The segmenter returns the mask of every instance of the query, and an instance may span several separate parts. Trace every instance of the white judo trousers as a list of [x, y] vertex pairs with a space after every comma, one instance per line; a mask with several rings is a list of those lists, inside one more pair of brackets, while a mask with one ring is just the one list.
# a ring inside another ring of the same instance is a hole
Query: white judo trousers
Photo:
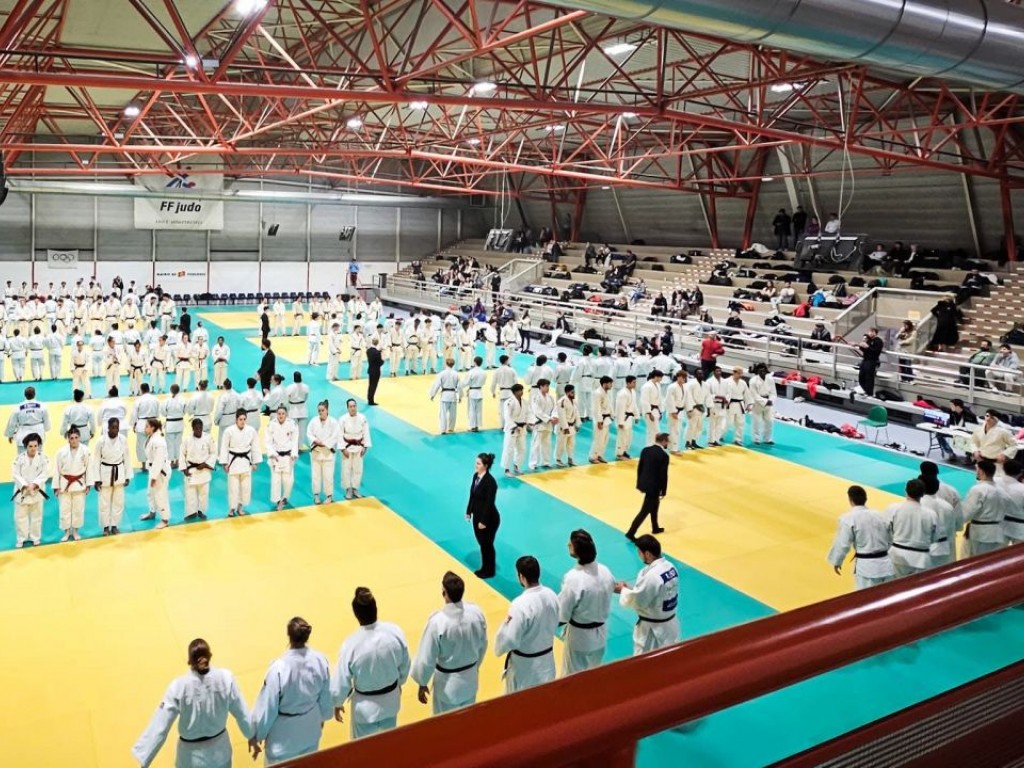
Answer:
[[70, 528], [79, 529], [84, 525], [84, 514], [86, 494], [85, 490], [78, 491], [63, 491], [59, 497], [59, 524], [62, 531]]
[[329, 497], [333, 496], [336, 464], [336, 455], [334, 451], [324, 446], [318, 446], [313, 448], [310, 455], [311, 461], [312, 493], [316, 495], [322, 494]]

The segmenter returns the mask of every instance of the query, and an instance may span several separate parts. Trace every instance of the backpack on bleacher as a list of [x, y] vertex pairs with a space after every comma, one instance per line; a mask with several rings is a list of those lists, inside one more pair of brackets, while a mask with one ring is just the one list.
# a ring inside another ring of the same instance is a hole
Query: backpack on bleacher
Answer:
[[692, 264], [693, 260], [690, 255], [682, 254], [675, 254], [670, 257], [670, 262], [676, 264]]
[[748, 287], [752, 290], [757, 291], [761, 290], [767, 287], [767, 283], [763, 280], [755, 280], [750, 283]]
[[736, 271], [736, 277], [743, 278], [753, 278], [757, 276], [757, 272], [755, 270], [744, 268], [742, 268]]
[[829, 285], [835, 285], [841, 283], [845, 283], [846, 279], [842, 275], [834, 274], [829, 277], [828, 282]]
[[714, 274], [707, 280], [707, 284], [711, 285], [720, 286], [731, 287], [733, 283], [730, 277], [723, 275]]
[[1012, 329], [1006, 334], [1000, 337], [1000, 343], [1014, 345], [1024, 345], [1024, 328], [1021, 323], [1015, 323]]

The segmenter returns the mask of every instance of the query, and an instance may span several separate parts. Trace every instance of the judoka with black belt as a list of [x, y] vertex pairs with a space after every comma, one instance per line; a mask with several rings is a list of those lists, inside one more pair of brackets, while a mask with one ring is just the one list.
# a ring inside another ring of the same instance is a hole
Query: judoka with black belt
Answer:
[[145, 464], [148, 474], [147, 496], [150, 510], [139, 519], [143, 522], [159, 517], [156, 529], [166, 528], [169, 524], [169, 509], [168, 486], [171, 469], [166, 440], [163, 435], [160, 420], [154, 417], [148, 419], [145, 424]]
[[697, 442], [703, 432], [706, 414], [712, 402], [704, 379], [703, 371], [699, 368], [694, 371], [693, 376], [687, 379], [684, 391], [684, 406], [686, 410], [687, 422], [685, 441], [685, 447], [693, 449], [699, 449], [703, 448]]
[[17, 454], [13, 464], [12, 475], [15, 491], [13, 496], [16, 537], [15, 548], [22, 548], [26, 541], [30, 541], [34, 547], [41, 544], [41, 536], [43, 501], [49, 497], [45, 490], [46, 484], [51, 474], [49, 462], [41, 450], [42, 437], [35, 433], [30, 433], [22, 439], [24, 451]]
[[[675, 380], [667, 387], [664, 405], [668, 418], [669, 452], [677, 456], [682, 453], [684, 433], [688, 431], [688, 421], [686, 431], [683, 427], [687, 412], [686, 401], [686, 388], [688, 375], [685, 369], [681, 368], [675, 373]], [[690, 447], [687, 442], [686, 447]]]
[[411, 676], [418, 686], [418, 700], [423, 704], [428, 703], [428, 697], [432, 694], [432, 712], [436, 715], [462, 708], [476, 703], [479, 684], [479, 668], [485, 657], [488, 644], [486, 619], [480, 608], [475, 604], [463, 601], [465, 586], [463, 579], [449, 570], [442, 578], [443, 608], [430, 616], [423, 633], [416, 657], [412, 664]]
[[363, 469], [364, 458], [372, 443], [369, 423], [365, 416], [357, 411], [356, 401], [349, 398], [346, 402], [347, 412], [338, 420], [339, 432], [337, 443], [342, 452], [342, 469], [341, 474], [342, 484], [346, 491], [346, 499], [359, 498]]
[[80, 442], [87, 446], [95, 431], [95, 415], [92, 409], [84, 404], [85, 393], [81, 390], [76, 389], [73, 393], [73, 403], [64, 412], [61, 425], [61, 434], [67, 435], [69, 429], [73, 426], [78, 430]]
[[287, 416], [287, 408], [282, 404], [277, 409], [272, 419], [268, 422], [266, 430], [266, 447], [271, 473], [271, 500], [280, 512], [288, 502], [294, 482], [294, 467], [298, 457], [299, 442], [297, 425]]
[[757, 365], [748, 385], [752, 399], [751, 416], [753, 439], [753, 444], [760, 444], [773, 445], [774, 404], [777, 398], [776, 384], [774, 378], [768, 375], [768, 367], [763, 363]]
[[240, 409], [246, 410], [248, 418], [248, 410], [243, 408], [238, 394], [233, 389], [233, 385], [230, 379], [224, 379], [222, 392], [217, 400], [212, 417], [213, 422], [218, 425], [218, 450], [223, 443], [225, 432], [233, 426], [236, 412]]
[[505, 401], [511, 397], [512, 386], [517, 383], [517, 374], [509, 364], [509, 356], [502, 354], [499, 359], [500, 366], [495, 372], [491, 379], [490, 390], [493, 397], [498, 397], [499, 424], [502, 429], [504, 428]]
[[530, 391], [530, 412], [533, 435], [530, 446], [529, 469], [536, 470], [538, 466], [549, 469], [551, 465], [552, 441], [553, 431], [558, 428], [559, 420], [557, 405], [555, 399], [550, 392], [550, 380], [541, 377]]
[[721, 368], [717, 366], [712, 370], [712, 377], [705, 381], [705, 387], [707, 391], [709, 404], [708, 421], [708, 447], [719, 447], [727, 429], [729, 401], [725, 390], [728, 379], [723, 378]]
[[217, 389], [221, 388], [227, 376], [228, 368], [228, 364], [230, 360], [230, 348], [225, 343], [224, 336], [218, 336], [215, 344], [211, 351], [211, 355], [213, 359], [213, 366], [214, 382]]
[[39, 382], [43, 377], [44, 365], [47, 347], [46, 337], [42, 335], [40, 327], [36, 326], [32, 334], [27, 341], [32, 379]]
[[306, 436], [310, 446], [311, 475], [314, 504], [319, 504], [322, 492], [327, 503], [333, 502], [336, 451], [340, 435], [339, 423], [329, 415], [329, 402], [325, 400], [317, 405], [318, 416], [309, 422]]
[[401, 701], [401, 687], [407, 680], [410, 670], [410, 660], [408, 648], [403, 632], [396, 624], [378, 621], [378, 608], [372, 592], [367, 587], [357, 587], [352, 603], [353, 613], [361, 627], [346, 639], [340, 649], [336, 668], [331, 680], [331, 691], [335, 708], [335, 720], [343, 722], [344, 704], [351, 700], [350, 725], [351, 739], [361, 738], [396, 727]]
[[467, 401], [467, 411], [469, 431], [474, 432], [479, 432], [482, 425], [483, 413], [483, 389], [486, 383], [487, 373], [482, 367], [483, 359], [478, 356], [473, 359], [473, 367], [462, 377], [461, 388], [461, 394]]
[[516, 383], [511, 388], [511, 397], [505, 400], [503, 414], [503, 427], [504, 437], [502, 455], [502, 465], [506, 476], [520, 475], [520, 467], [526, 459], [526, 434], [530, 429], [530, 407], [522, 398], [524, 388], [522, 384]]
[[94, 486], [99, 496], [99, 516], [104, 536], [117, 534], [124, 510], [124, 490], [131, 481], [133, 474], [132, 464], [128, 457], [128, 447], [126, 438], [119, 432], [120, 420], [116, 418], [110, 418], [107, 422], [107, 432], [97, 440], [93, 449], [90, 463], [89, 480]]
[[564, 640], [562, 674], [564, 676], [596, 667], [602, 663], [607, 643], [607, 622], [611, 609], [611, 601], [616, 582], [607, 567], [596, 562], [597, 550], [592, 537], [587, 531], [580, 529], [570, 533], [568, 547], [570, 556], [577, 560], [577, 565], [565, 574], [558, 597], [560, 625], [564, 626]]
[[212, 436], [204, 431], [201, 419], [193, 419], [191, 423], [191, 434], [182, 441], [179, 454], [169, 454], [172, 459], [177, 458], [177, 463], [184, 476], [186, 510], [184, 518], [186, 522], [198, 519], [203, 520], [207, 519], [207, 511], [209, 507], [209, 491], [213, 473], [216, 467], [218, 455], [217, 447]]
[[88, 374], [88, 355], [85, 350], [84, 343], [80, 338], [75, 343], [75, 350], [72, 352], [71, 363], [72, 385], [74, 390], [82, 390], [86, 395], [91, 397], [91, 387], [90, 378]]
[[636, 538], [635, 545], [644, 566], [639, 572], [635, 584], [631, 587], [625, 582], [618, 582], [613, 590], [620, 595], [620, 605], [635, 610], [639, 616], [633, 633], [634, 655], [638, 655], [679, 642], [681, 630], [677, 616], [679, 581], [676, 568], [662, 556], [661, 545], [653, 535], [646, 534]]
[[746, 413], [751, 410], [754, 402], [749, 385], [742, 377], [743, 369], [739, 367], [734, 367], [732, 372], [732, 376], [724, 382], [721, 394], [725, 401], [728, 425], [732, 427], [734, 444], [742, 446], [743, 441]]
[[247, 413], [247, 424], [252, 427], [259, 433], [261, 430], [261, 422], [260, 413], [263, 405], [264, 399], [260, 391], [256, 389], [258, 383], [256, 378], [251, 377], [246, 380], [247, 389], [239, 394], [240, 407], [245, 409]]
[[661, 386], [663, 375], [660, 370], [652, 370], [648, 375], [647, 381], [641, 386], [640, 401], [640, 412], [643, 417], [645, 428], [645, 445], [653, 445], [656, 437], [661, 431], [661, 421], [663, 409]]
[[892, 539], [892, 531], [885, 517], [867, 507], [867, 494], [863, 487], [855, 485], [849, 487], [847, 493], [850, 509], [840, 516], [837, 531], [827, 558], [837, 575], [841, 575], [843, 562], [849, 552], [853, 549], [855, 586], [858, 590], [893, 580], [894, 570], [889, 555]]
[[252, 470], [263, 460], [257, 433], [246, 423], [247, 415], [244, 409], [238, 409], [235, 418], [235, 425], [226, 431], [226, 435], [220, 450], [220, 461], [228, 475], [229, 517], [246, 515], [244, 508], [251, 500], [251, 488]]
[[160, 403], [150, 392], [148, 383], [142, 382], [141, 387], [141, 395], [135, 402], [132, 414], [128, 424], [135, 435], [136, 445], [136, 455], [143, 472], [147, 465], [147, 451], [146, 447], [148, 434], [146, 427], [148, 420], [158, 418], [161, 410]]
[[203, 422], [205, 432], [211, 432], [212, 428], [212, 415], [214, 408], [214, 400], [207, 390], [208, 386], [208, 382], [204, 379], [198, 382], [197, 386], [197, 390], [186, 402], [186, 415], [190, 418], [200, 418]]
[[89, 486], [87, 481], [90, 460], [88, 449], [81, 441], [79, 427], [71, 425], [66, 431], [67, 443], [59, 449], [55, 459], [52, 487], [59, 506], [59, 522], [63, 535], [60, 541], [80, 540], [79, 530], [84, 524], [84, 508]]
[[1003, 520], [1003, 532], [1007, 545], [1018, 544], [1024, 541], [1024, 483], [1020, 482], [1024, 474], [1024, 466], [1015, 458], [1004, 462], [1004, 469], [1005, 475], [995, 479], [995, 484], [1006, 493], [1012, 504], [1012, 510], [1007, 510]]
[[1003, 530], [1003, 522], [1007, 515], [1013, 516], [1015, 511], [1012, 501], [1002, 489], [995, 485], [993, 481], [996, 471], [996, 463], [990, 459], [982, 459], [976, 462], [976, 484], [971, 488], [963, 502], [963, 516], [966, 523], [962, 545], [961, 554], [964, 558], [1001, 548], [1006, 545]]
[[65, 334], [58, 332], [58, 326], [52, 323], [50, 327], [51, 332], [46, 339], [46, 344], [48, 352], [49, 378], [52, 380], [61, 377], [63, 353], [65, 345]]
[[30, 434], [37, 434], [41, 441], [45, 440], [46, 433], [50, 430], [50, 421], [48, 412], [45, 406], [35, 399], [36, 392], [33, 386], [27, 386], [24, 391], [25, 400], [13, 408], [9, 416], [5, 431], [5, 435], [10, 442], [17, 445], [19, 454], [24, 451], [24, 438]]
[[609, 376], [605, 375], [600, 377], [598, 385], [594, 390], [592, 397], [593, 429], [589, 460], [591, 464], [602, 463], [608, 463], [604, 457], [609, 439], [612, 424], [614, 423], [615, 407], [612, 396], [613, 379]]
[[146, 364], [141, 342], [142, 341], [136, 340], [128, 353], [127, 359], [129, 379], [129, 387], [130, 395], [136, 396], [140, 393]]
[[576, 443], [576, 438], [581, 422], [577, 405], [576, 389], [573, 384], [566, 384], [564, 394], [557, 400], [557, 408], [558, 422], [554, 429], [556, 435], [554, 456], [556, 466], [577, 466], [574, 459]]
[[559, 620], [559, 600], [552, 590], [540, 584], [540, 566], [535, 557], [527, 555], [516, 560], [516, 570], [523, 592], [511, 601], [507, 618], [498, 631], [495, 640], [495, 655], [505, 657], [504, 681], [506, 693], [511, 693], [555, 680], [556, 673], [553, 652], [553, 643]]
[[[173, 467], [177, 468], [178, 457], [181, 449], [187, 403], [179, 395], [179, 387], [174, 383], [170, 389], [170, 396], [162, 401], [160, 405], [160, 415], [165, 425], [165, 436], [168, 446], [168, 451]], [[202, 419], [198, 420], [202, 423]]]
[[921, 505], [934, 511], [936, 515], [940, 538], [930, 546], [931, 568], [955, 562], [956, 558], [956, 534], [962, 526], [963, 522], [959, 515], [950, 504], [938, 496], [939, 484], [937, 476], [922, 476], [918, 478], [923, 484], [925, 493], [921, 500]]
[[106, 341], [106, 345], [103, 352], [103, 366], [106, 384], [105, 385], [108, 390], [112, 387], [119, 387], [120, 383], [121, 369], [121, 359], [114, 337], [108, 337]]
[[308, 403], [310, 392], [309, 387], [302, 380], [302, 374], [296, 370], [293, 374], [293, 382], [285, 391], [285, 398], [288, 408], [288, 415], [296, 424], [299, 436], [299, 446], [301, 451], [306, 437], [307, 427], [309, 418]]
[[459, 377], [454, 369], [455, 361], [449, 357], [445, 362], [445, 368], [438, 374], [429, 392], [431, 402], [440, 392], [439, 419], [439, 430], [442, 435], [455, 432], [456, 408], [458, 399]]
[[249, 744], [254, 756], [259, 754], [261, 743], [267, 766], [318, 751], [324, 722], [330, 720], [333, 714], [329, 665], [325, 655], [308, 647], [312, 626], [300, 617], [295, 617], [286, 625], [289, 648], [281, 657], [272, 662], [250, 716], [251, 734]]
[[886, 511], [885, 515], [892, 531], [892, 544], [890, 551], [895, 576], [898, 578], [922, 572], [932, 566], [931, 548], [941, 537], [936, 513], [931, 509], [925, 508], [920, 503], [925, 491], [924, 485], [919, 479], [915, 478], [907, 482], [905, 489], [906, 499], [902, 502], [891, 505]]
[[591, 357], [592, 349], [590, 345], [584, 345], [581, 351], [581, 356], [573, 368], [571, 382], [574, 386], [577, 394], [576, 398], [579, 414], [582, 422], [588, 422], [592, 416], [592, 399], [595, 379], [594, 374], [593, 361]]
[[624, 380], [623, 386], [615, 397], [615, 421], [617, 429], [615, 448], [615, 458], [620, 459], [630, 459], [628, 451], [632, 442], [633, 430], [638, 412], [638, 407], [635, 390], [636, 378], [629, 374]]
[[132, 748], [132, 754], [142, 768], [150, 767], [177, 719], [179, 724], [179, 737], [174, 768], [232, 768], [232, 748], [226, 729], [228, 715], [232, 715], [246, 740], [251, 736], [249, 711], [233, 673], [225, 669], [211, 667], [212, 652], [205, 640], [195, 639], [188, 646], [189, 672], [171, 683], [146, 730]]

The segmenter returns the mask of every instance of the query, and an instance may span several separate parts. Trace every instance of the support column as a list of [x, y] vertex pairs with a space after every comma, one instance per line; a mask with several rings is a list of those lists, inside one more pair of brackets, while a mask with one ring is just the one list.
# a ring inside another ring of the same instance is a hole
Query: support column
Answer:
[[34, 193], [30, 195], [30, 287], [35, 281], [36, 240], [36, 196]]
[[[258, 292], [262, 292], [262, 273], [263, 251], [263, 228], [264, 204], [262, 201], [258, 203], [258, 220], [257, 224], [258, 232], [257, 252], [258, 262], [258, 271], [257, 288]], [[262, 190], [264, 180], [260, 179], [260, 187]]]
[[442, 247], [443, 227], [443, 209], [439, 208], [437, 211], [437, 233], [436, 250], [439, 255]]
[[306, 288], [306, 292], [310, 291], [311, 271], [311, 204], [306, 203], [306, 224], [305, 228], [306, 240], [306, 263], [307, 269]]
[[1005, 176], [1000, 178], [1000, 195], [1002, 211], [1004, 231], [1004, 248], [1006, 248], [1008, 259], [1012, 262], [1017, 262], [1017, 251], [1011, 193], [1011, 189], [1007, 178]]
[[99, 224], [98, 207], [99, 209], [98, 197], [94, 196], [93, 199], [93, 269], [94, 280], [98, 270], [98, 254], [99, 232]]
[[610, 189], [617, 212], [621, 224], [625, 239], [627, 244], [632, 242], [632, 238], [621, 206], [617, 194], [615, 187], [611, 185]]
[[781, 146], [776, 148], [781, 170], [783, 176], [791, 211], [795, 211], [798, 205], [800, 205], [799, 194], [792, 173], [792, 166], [788, 154], [788, 147]]
[[402, 208], [398, 207], [396, 210], [396, 228], [395, 233], [396, 237], [395, 250], [395, 261], [396, 265], [400, 265], [401, 253], [401, 232], [402, 212]]
[[742, 249], [748, 249], [752, 241], [752, 231], [758, 208], [760, 188], [762, 184], [761, 180], [767, 159], [767, 150], [759, 150], [756, 160], [753, 164], [754, 168], [753, 179], [751, 183], [751, 193], [748, 203], [743, 232]]

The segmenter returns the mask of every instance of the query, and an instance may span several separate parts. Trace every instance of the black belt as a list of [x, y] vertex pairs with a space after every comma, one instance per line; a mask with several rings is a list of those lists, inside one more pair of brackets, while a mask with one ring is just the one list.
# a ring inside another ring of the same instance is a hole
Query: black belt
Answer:
[[511, 387], [500, 387], [499, 390], [502, 391], [511, 391]]
[[209, 470], [210, 468], [206, 462], [198, 463], [187, 461], [187, 470], [190, 471], [198, 469], [199, 470]]
[[570, 619], [569, 624], [570, 626], [581, 629], [595, 629], [604, 626], [604, 622], [598, 622], [580, 623]]
[[235, 460], [242, 458], [247, 459], [251, 466], [252, 462], [251, 455], [251, 450], [246, 452], [239, 452], [229, 451], [231, 458], [226, 467], [229, 471], [231, 467]]
[[1024, 519], [1010, 516], [1004, 516], [1004, 522], [1024, 523]]
[[170, 417], [166, 417], [166, 422], [176, 422], [183, 421], [183, 417], [178, 417], [174, 418]]
[[660, 619], [648, 617], [641, 615], [638, 616], [638, 622], [659, 623], [666, 623], [674, 619], [675, 615], [673, 614], [671, 617], [665, 618]]
[[862, 554], [860, 553], [855, 553], [855, 557], [858, 559], [880, 559], [888, 556], [888, 551], [877, 551]]
[[968, 523], [970, 525], [999, 525], [1002, 521], [979, 521], [973, 520]]
[[254, 413], [258, 413], [259, 411], [259, 409], [247, 409], [246, 412], [248, 414]]
[[526, 658], [538, 658], [546, 655], [552, 653], [553, 649], [552, 647], [548, 647], [547, 649], [536, 652], [523, 652], [519, 650], [512, 650], [510, 654]]
[[308, 709], [300, 713], [294, 713], [279, 711], [278, 714], [279, 717], [299, 717], [304, 716], [309, 713], [316, 709], [316, 704]]
[[76, 364], [72, 366], [75, 369], [82, 369], [86, 368], [86, 364]]
[[482, 386], [477, 386], [473, 387], [468, 387], [469, 390], [478, 390], [482, 389]]
[[627, 418], [635, 418], [635, 414], [631, 412], [625, 412], [624, 415]]
[[[35, 491], [42, 495], [47, 501], [50, 497], [41, 486]], [[25, 487], [17, 490], [11, 498], [11, 501], [13, 501], [20, 495], [25, 491]]]
[[294, 401], [288, 400], [288, 403], [292, 405], [303, 405], [308, 401], [306, 400], [298, 401]]
[[101, 462], [101, 465], [107, 467], [111, 468], [110, 485], [114, 486], [119, 478], [120, 472], [120, 468], [124, 463], [123, 459], [121, 462], [111, 464], [109, 463]]
[[371, 691], [360, 691], [359, 689], [355, 689], [355, 693], [365, 696], [375, 696], [384, 695], [397, 689], [399, 685], [399, 681], [396, 681], [389, 685], [379, 689]]
[[454, 388], [442, 388], [441, 392], [451, 392], [456, 391]]
[[914, 547], [907, 545], [902, 545], [897, 543], [893, 543], [892, 546], [903, 550], [917, 552], [922, 553], [926, 553], [930, 552], [930, 548], [920, 548]]
[[226, 729], [223, 729], [215, 735], [197, 738], [186, 738], [182, 736], [180, 738], [181, 741], [187, 743], [200, 743], [210, 741], [217, 738], [225, 733]]
[[278, 456], [290, 456], [292, 452], [290, 450], [284, 451], [277, 450], [276, 452]]
[[730, 404], [737, 403], [744, 403], [743, 399], [730, 399], [729, 402]]
[[455, 668], [448, 668], [444, 667], [439, 664], [435, 666], [436, 671], [448, 674], [455, 674], [470, 670], [478, 665], [474, 662], [469, 664]]
[[130, 369], [140, 371], [144, 370], [144, 366], [140, 366], [132, 365]]

